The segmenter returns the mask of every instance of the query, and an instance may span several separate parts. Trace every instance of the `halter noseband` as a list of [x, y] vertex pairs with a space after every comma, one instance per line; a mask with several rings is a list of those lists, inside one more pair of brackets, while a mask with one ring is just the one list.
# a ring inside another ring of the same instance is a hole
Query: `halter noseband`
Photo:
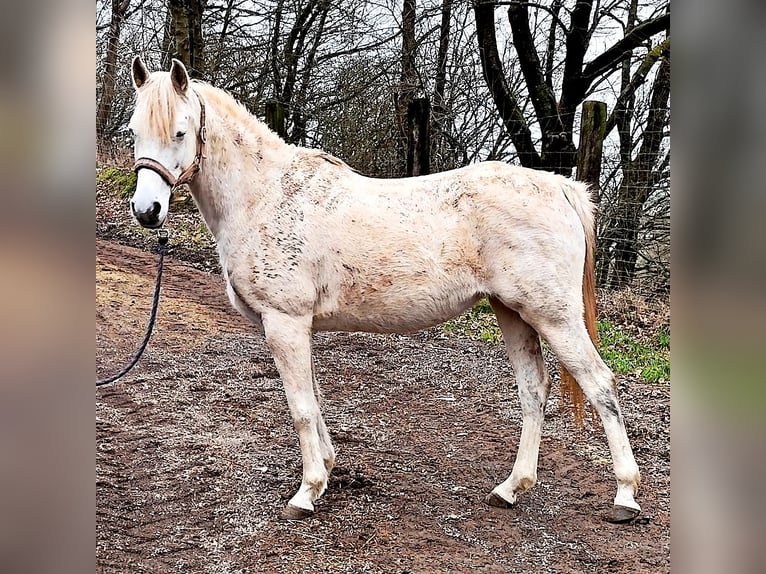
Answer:
[[184, 184], [190, 183], [200, 170], [201, 159], [206, 158], [206, 145], [207, 137], [205, 119], [205, 105], [201, 97], [195, 92], [200, 105], [200, 127], [197, 137], [197, 151], [193, 161], [176, 179], [166, 167], [156, 160], [151, 158], [145, 157], [138, 158], [134, 163], [133, 169], [137, 174], [140, 169], [145, 168], [155, 172], [171, 187], [171, 192]]

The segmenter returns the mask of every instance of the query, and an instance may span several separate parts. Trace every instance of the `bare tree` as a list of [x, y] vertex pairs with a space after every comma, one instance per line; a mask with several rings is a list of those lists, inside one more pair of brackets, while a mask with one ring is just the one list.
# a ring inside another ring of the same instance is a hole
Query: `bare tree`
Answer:
[[447, 72], [447, 60], [449, 52], [449, 46], [450, 30], [452, 7], [452, 0], [442, 0], [441, 15], [441, 20], [439, 28], [439, 45], [436, 70], [435, 78], [434, 97], [434, 110], [443, 110], [444, 106]]
[[[522, 165], [570, 175], [575, 162], [576, 150], [573, 137], [576, 110], [594, 84], [616, 71], [633, 50], [652, 37], [669, 29], [669, 9], [634, 26], [631, 30], [589, 62], [585, 62], [585, 56], [604, 11], [594, 10], [594, 0], [577, 0], [572, 8], [566, 8], [562, 0], [554, 0], [550, 5], [540, 3], [532, 5], [525, 0], [498, 2], [494, 0], [477, 0], [474, 5], [479, 48], [484, 76], [498, 111], [516, 147]], [[497, 46], [494, 13], [497, 5], [508, 4], [507, 13], [513, 40], [513, 47], [525, 80], [527, 94], [534, 110], [534, 120], [539, 128], [541, 143], [538, 151], [530, 124], [522, 111], [521, 96], [509, 89]], [[545, 47], [545, 62], [541, 61], [537, 48], [538, 44], [530, 27], [532, 6], [547, 13], [554, 28], [548, 31]], [[560, 41], [557, 28], [563, 39], [563, 57], [559, 95], [557, 99], [553, 76], [553, 55], [557, 52]], [[560, 15], [562, 11], [568, 13], [568, 24]]]
[[[273, 97], [266, 105], [267, 123], [290, 142], [305, 144], [308, 119], [304, 104], [314, 74], [319, 48], [325, 36], [328, 17], [332, 4], [327, 0], [311, 0], [297, 3], [295, 14], [288, 14], [285, 9], [284, 0], [279, 0], [276, 5], [269, 47], [270, 53], [269, 58]], [[284, 35], [282, 26], [288, 16], [292, 19], [292, 24]]]
[[115, 87], [117, 74], [116, 70], [122, 25], [129, 8], [131, 0], [111, 0], [111, 19], [109, 24], [108, 39], [101, 80], [101, 96], [98, 103], [96, 119], [97, 139], [100, 143], [106, 139], [109, 130], [113, 104], [115, 96]]

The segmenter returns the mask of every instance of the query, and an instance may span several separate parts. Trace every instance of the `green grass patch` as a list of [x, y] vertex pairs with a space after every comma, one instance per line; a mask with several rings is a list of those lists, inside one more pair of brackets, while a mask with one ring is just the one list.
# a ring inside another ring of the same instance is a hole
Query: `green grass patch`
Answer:
[[[600, 352], [605, 361], [616, 373], [638, 375], [649, 383], [666, 382], [670, 380], [670, 332], [668, 326], [661, 328], [658, 332], [642, 341], [621, 330], [618, 326], [607, 320], [601, 320], [598, 325], [600, 341]], [[457, 318], [446, 323], [441, 327], [445, 334], [462, 336], [474, 340], [496, 343], [502, 343], [502, 335], [493, 312], [487, 300], [482, 298], [474, 307]]]
[[96, 176], [97, 186], [101, 185], [107, 192], [117, 194], [121, 199], [127, 199], [131, 197], [136, 189], [137, 177], [136, 173], [132, 170], [113, 166], [105, 167], [98, 170]]
[[609, 321], [603, 320], [598, 323], [600, 343], [600, 352], [606, 362], [616, 373], [639, 375], [649, 383], [662, 382], [670, 381], [670, 332], [667, 326], [660, 329], [657, 334], [645, 341], [639, 341]]

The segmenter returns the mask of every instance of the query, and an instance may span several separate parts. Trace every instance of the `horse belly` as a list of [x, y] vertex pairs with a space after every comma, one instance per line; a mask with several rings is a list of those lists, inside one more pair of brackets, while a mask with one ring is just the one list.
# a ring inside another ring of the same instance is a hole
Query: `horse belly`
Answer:
[[418, 277], [419, 281], [405, 281], [399, 276], [396, 281], [392, 279], [374, 284], [358, 282], [344, 287], [330, 305], [319, 305], [314, 317], [314, 329], [329, 331], [355, 331], [389, 333], [403, 333], [414, 332], [435, 326], [453, 318], [473, 306], [482, 296], [473, 280], [460, 281], [457, 277], [444, 281], [423, 281], [424, 277]]

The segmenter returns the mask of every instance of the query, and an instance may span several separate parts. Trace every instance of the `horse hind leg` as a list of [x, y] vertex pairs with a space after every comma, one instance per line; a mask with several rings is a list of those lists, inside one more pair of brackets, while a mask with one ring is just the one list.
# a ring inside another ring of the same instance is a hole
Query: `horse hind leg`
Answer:
[[563, 365], [575, 379], [585, 395], [600, 416], [610, 449], [617, 483], [617, 491], [612, 512], [608, 519], [613, 522], [626, 522], [640, 514], [640, 505], [634, 500], [640, 484], [640, 473], [630, 445], [617, 395], [614, 375], [602, 359], [589, 336], [582, 318], [573, 316], [565, 320], [543, 321], [536, 325], [537, 329], [546, 340]]
[[509, 308], [495, 298], [490, 298], [490, 303], [495, 313], [503, 335], [504, 343], [516, 377], [523, 419], [521, 435], [517, 456], [510, 476], [503, 482], [495, 487], [485, 499], [486, 504], [499, 507], [509, 507], [516, 502], [518, 494], [531, 488], [537, 482], [537, 468], [545, 406], [550, 390], [550, 382], [542, 354], [539, 335], [530, 325], [523, 321], [517, 312]]

